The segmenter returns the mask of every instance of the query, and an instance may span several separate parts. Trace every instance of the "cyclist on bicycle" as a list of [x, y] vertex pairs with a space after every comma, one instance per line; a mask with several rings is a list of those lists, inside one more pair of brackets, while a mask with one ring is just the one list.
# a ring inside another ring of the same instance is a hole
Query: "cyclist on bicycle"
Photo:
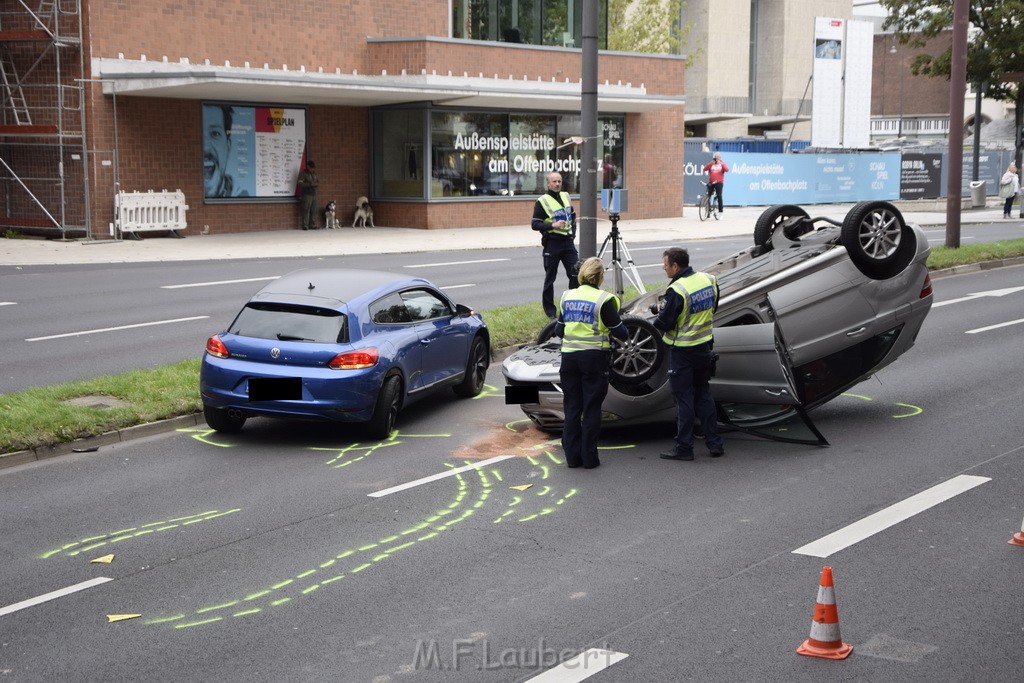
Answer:
[[708, 195], [709, 201], [713, 201], [712, 193], [717, 195], [717, 204], [719, 213], [724, 213], [722, 191], [724, 183], [724, 174], [729, 171], [727, 164], [721, 160], [721, 156], [719, 152], [715, 152], [712, 161], [706, 164], [703, 168], [703, 172], [708, 173], [709, 179], [707, 183]]

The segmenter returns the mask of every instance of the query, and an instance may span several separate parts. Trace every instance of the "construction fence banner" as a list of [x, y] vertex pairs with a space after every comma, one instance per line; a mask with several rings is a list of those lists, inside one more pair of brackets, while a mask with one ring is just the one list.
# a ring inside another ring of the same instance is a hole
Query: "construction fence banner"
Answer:
[[[946, 197], [948, 185], [948, 151], [926, 147], [923, 151], [883, 153], [794, 154], [723, 152], [722, 156], [730, 171], [726, 174], [723, 198], [726, 206], [841, 203], [869, 200], [933, 199]], [[986, 182], [986, 196], [997, 195], [999, 180], [1014, 157], [1013, 149], [981, 150], [978, 161], [978, 178]], [[711, 160], [710, 154], [688, 153], [684, 165], [684, 205], [696, 205], [706, 189], [707, 176], [702, 170], [704, 164]], [[970, 185], [973, 178], [973, 152], [965, 149], [961, 174], [961, 197], [971, 197]]]
[[[868, 200], [895, 200], [900, 198], [900, 171], [901, 157], [900, 153], [818, 154], [783, 154], [733, 153], [722, 156], [729, 169], [725, 177], [723, 196], [726, 206], [756, 206], [760, 205], [844, 203]], [[703, 171], [704, 159], [684, 163], [684, 204], [696, 204], [700, 195], [706, 191], [707, 176]]]

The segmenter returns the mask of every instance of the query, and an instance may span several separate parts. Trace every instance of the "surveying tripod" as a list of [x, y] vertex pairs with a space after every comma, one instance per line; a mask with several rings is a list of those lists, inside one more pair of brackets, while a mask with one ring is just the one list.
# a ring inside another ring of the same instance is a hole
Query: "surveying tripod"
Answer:
[[[625, 243], [622, 239], [618, 227], [619, 213], [610, 213], [609, 218], [611, 222], [611, 230], [605, 239], [599, 251], [598, 256], [603, 258], [607, 247], [611, 244], [611, 267], [613, 271], [613, 281], [616, 293], [621, 299], [624, 294], [623, 275], [628, 279], [630, 284], [642, 293], [644, 288], [641, 278]], [[623, 266], [620, 254], [625, 257], [626, 266]]]

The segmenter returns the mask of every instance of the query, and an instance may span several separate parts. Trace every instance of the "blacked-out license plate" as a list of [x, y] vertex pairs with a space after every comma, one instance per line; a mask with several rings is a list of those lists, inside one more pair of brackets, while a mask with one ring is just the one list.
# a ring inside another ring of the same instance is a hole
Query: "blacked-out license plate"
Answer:
[[253, 378], [248, 381], [248, 392], [250, 401], [297, 400], [302, 399], [302, 387], [301, 378], [295, 377], [293, 378]]

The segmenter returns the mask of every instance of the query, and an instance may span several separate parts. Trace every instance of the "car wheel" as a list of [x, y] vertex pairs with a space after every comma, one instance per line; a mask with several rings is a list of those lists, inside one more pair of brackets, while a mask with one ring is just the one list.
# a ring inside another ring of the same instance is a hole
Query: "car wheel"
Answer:
[[889, 202], [879, 201], [860, 202], [851, 208], [844, 220], [841, 230], [841, 240], [855, 266], [867, 277], [878, 280], [891, 278], [903, 271], [912, 261], [917, 249], [914, 231], [908, 226], [899, 210]]
[[241, 430], [247, 418], [237, 411], [232, 411], [204, 406], [204, 418], [207, 424], [216, 431], [223, 433], [235, 433]]
[[398, 376], [392, 375], [385, 379], [377, 398], [373, 416], [365, 425], [365, 432], [369, 438], [381, 440], [389, 438], [395, 426], [401, 401], [401, 381]]
[[547, 341], [553, 337], [557, 326], [557, 320], [551, 320], [538, 334], [536, 343], [540, 344]]
[[[764, 252], [770, 251], [772, 247], [771, 238], [777, 228], [791, 219], [796, 217], [809, 218], [808, 213], [799, 206], [791, 205], [776, 205], [768, 208], [760, 215], [755, 224], [754, 235], [754, 242], [756, 246], [761, 247]], [[789, 239], [796, 239], [786, 232], [785, 236]], [[789, 232], [799, 230], [794, 225]], [[803, 221], [795, 225], [807, 225]], [[809, 225], [804, 232], [810, 231]]]
[[477, 335], [472, 344], [463, 381], [457, 385], [453, 386], [453, 391], [457, 396], [470, 398], [479, 395], [483, 388], [490, 359], [488, 345], [483, 337]]
[[628, 337], [625, 342], [613, 337], [611, 341], [612, 347], [612, 359], [609, 373], [612, 381], [625, 385], [641, 384], [651, 378], [660, 368], [666, 353], [665, 345], [661, 341], [661, 335], [651, 323], [644, 319], [627, 315], [622, 320], [627, 329]]

